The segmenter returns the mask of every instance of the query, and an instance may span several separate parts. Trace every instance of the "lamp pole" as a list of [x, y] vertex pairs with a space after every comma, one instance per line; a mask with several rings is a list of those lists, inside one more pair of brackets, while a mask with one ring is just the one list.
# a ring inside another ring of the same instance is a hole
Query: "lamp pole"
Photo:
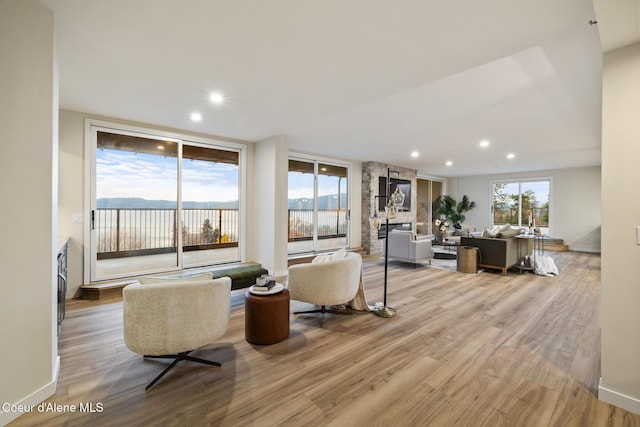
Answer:
[[[383, 290], [384, 294], [382, 308], [377, 303], [372, 313], [381, 317], [391, 318], [397, 314], [395, 309], [387, 306], [387, 290], [388, 268], [388, 247], [389, 225], [389, 217], [393, 210], [395, 213], [395, 207], [390, 197], [390, 175], [392, 171], [387, 167], [387, 178], [385, 192], [385, 196], [375, 196], [378, 197], [384, 197], [386, 202], [385, 229], [385, 239], [384, 262], [384, 275]], [[395, 173], [399, 176], [399, 172], [393, 171]]]

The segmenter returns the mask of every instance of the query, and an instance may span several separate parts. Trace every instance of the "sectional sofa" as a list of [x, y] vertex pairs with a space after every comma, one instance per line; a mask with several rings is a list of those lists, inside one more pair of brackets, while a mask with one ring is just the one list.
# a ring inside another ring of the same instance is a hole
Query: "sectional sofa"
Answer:
[[506, 238], [490, 237], [461, 237], [460, 246], [470, 246], [479, 248], [480, 254], [479, 267], [494, 269], [500, 269], [505, 276], [508, 270], [521, 262], [525, 256], [530, 255], [533, 249], [533, 243], [532, 239], [513, 237]]

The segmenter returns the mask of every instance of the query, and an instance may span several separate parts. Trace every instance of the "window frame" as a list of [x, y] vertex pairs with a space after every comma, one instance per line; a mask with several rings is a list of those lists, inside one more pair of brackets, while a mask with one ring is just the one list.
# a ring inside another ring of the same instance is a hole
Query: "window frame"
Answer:
[[[178, 209], [182, 208], [181, 192], [182, 168], [182, 146], [190, 145], [221, 150], [234, 151], [238, 153], [238, 213], [239, 217], [238, 238], [238, 261], [246, 260], [247, 222], [247, 157], [248, 149], [247, 145], [215, 138], [198, 136], [184, 132], [162, 130], [151, 127], [125, 124], [114, 121], [91, 118], [85, 118], [84, 123], [85, 157], [84, 180], [85, 184], [84, 199], [84, 216], [86, 220], [84, 226], [84, 283], [91, 283], [94, 270], [93, 261], [91, 222], [91, 214], [94, 208], [96, 190], [95, 174], [97, 142], [96, 133], [100, 130], [128, 135], [133, 135], [155, 139], [165, 139], [178, 142], [179, 146], [178, 153]], [[165, 271], [181, 271], [184, 267], [181, 258], [177, 267]], [[135, 276], [135, 272], [126, 276], [120, 276], [115, 278]], [[111, 279], [111, 277], [95, 279], [99, 281]]]
[[489, 210], [490, 223], [492, 227], [499, 225], [494, 223], [494, 188], [495, 184], [501, 184], [505, 183], [518, 184], [518, 193], [519, 197], [518, 210], [518, 224], [512, 224], [510, 225], [526, 228], [528, 228], [528, 224], [522, 224], [522, 184], [536, 182], [548, 182], [549, 189], [548, 196], [548, 225], [545, 227], [541, 227], [537, 225], [537, 227], [542, 229], [542, 233], [546, 235], [552, 235], [553, 223], [553, 177], [549, 176], [545, 176], [541, 177], [515, 178], [496, 179], [490, 180], [489, 189], [490, 212]]
[[[292, 160], [313, 164], [314, 173], [313, 184], [314, 209], [313, 238], [312, 250], [290, 252], [288, 244], [287, 252], [288, 256], [293, 256], [308, 253], [316, 253], [328, 250], [336, 249], [339, 247], [331, 248], [324, 248], [320, 249], [318, 243], [318, 226], [317, 222], [318, 214], [318, 177], [319, 173], [318, 168], [320, 164], [345, 168], [346, 172], [347, 185], [346, 189], [347, 195], [346, 220], [346, 230], [345, 243], [344, 247], [350, 247], [352, 227], [351, 221], [352, 199], [352, 164], [334, 159], [325, 158], [320, 156], [313, 156], [297, 153], [290, 152], [288, 158], [288, 162]], [[287, 185], [287, 193], [290, 188]], [[291, 172], [288, 169], [287, 173]]]

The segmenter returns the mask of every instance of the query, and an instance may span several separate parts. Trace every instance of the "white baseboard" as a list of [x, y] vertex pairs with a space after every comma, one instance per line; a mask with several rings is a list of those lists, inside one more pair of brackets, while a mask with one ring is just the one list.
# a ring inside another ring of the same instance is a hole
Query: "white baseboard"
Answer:
[[598, 399], [623, 409], [640, 415], [640, 400], [615, 391], [603, 386], [602, 378], [600, 378], [598, 389]]
[[[58, 377], [60, 366], [60, 356], [57, 356], [54, 367], [54, 371], [52, 377], [52, 381], [19, 401], [11, 404], [11, 406], [16, 406], [20, 405], [24, 407], [29, 406], [36, 406], [54, 394], [57, 388]], [[25, 412], [4, 412], [0, 407], [0, 425], [4, 426], [22, 415]]]

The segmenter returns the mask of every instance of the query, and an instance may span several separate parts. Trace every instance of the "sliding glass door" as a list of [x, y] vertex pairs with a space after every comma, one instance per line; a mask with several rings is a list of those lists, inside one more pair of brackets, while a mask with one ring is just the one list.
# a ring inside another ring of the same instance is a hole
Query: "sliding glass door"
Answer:
[[288, 189], [288, 207], [289, 241], [288, 250], [289, 254], [304, 253], [325, 250], [348, 246], [348, 226], [349, 222], [348, 193], [348, 167], [310, 160], [298, 159], [289, 159]]
[[316, 231], [315, 210], [316, 206], [315, 193], [315, 163], [301, 160], [295, 160], [289, 159], [288, 186], [288, 253], [296, 253], [311, 252], [315, 250], [317, 241]]
[[433, 234], [434, 211], [437, 211], [436, 202], [441, 196], [443, 192], [443, 182], [430, 179], [417, 178], [417, 207], [416, 230], [417, 233], [423, 235]]
[[548, 234], [550, 225], [549, 220], [551, 179], [541, 179], [539, 180], [515, 181], [498, 181], [492, 182], [492, 193], [493, 197], [492, 212], [493, 225], [500, 225], [509, 224], [524, 228], [535, 225], [544, 234]]
[[191, 267], [209, 264], [213, 261], [223, 261], [239, 259], [238, 243], [239, 231], [239, 175], [239, 153], [193, 145], [184, 145], [182, 155], [182, 207], [181, 226], [184, 267]]
[[179, 266], [177, 251], [179, 237], [176, 233], [176, 213], [178, 206], [178, 157], [179, 145], [177, 141], [157, 139], [122, 133], [115, 133], [108, 130], [96, 130], [95, 177], [94, 206], [91, 212], [91, 230], [94, 265], [92, 280], [124, 276], [140, 271], [151, 271], [171, 269]]
[[240, 224], [239, 217], [239, 151], [214, 147], [198, 142], [152, 135], [145, 133], [91, 125], [91, 158], [89, 246], [90, 250], [89, 281], [96, 281], [240, 260], [239, 245]]
[[325, 250], [347, 246], [348, 211], [347, 204], [348, 200], [347, 187], [347, 174], [348, 170], [346, 167], [327, 164], [325, 163], [318, 163], [317, 184], [317, 221], [318, 225], [317, 230], [317, 243], [316, 248], [319, 250]]

